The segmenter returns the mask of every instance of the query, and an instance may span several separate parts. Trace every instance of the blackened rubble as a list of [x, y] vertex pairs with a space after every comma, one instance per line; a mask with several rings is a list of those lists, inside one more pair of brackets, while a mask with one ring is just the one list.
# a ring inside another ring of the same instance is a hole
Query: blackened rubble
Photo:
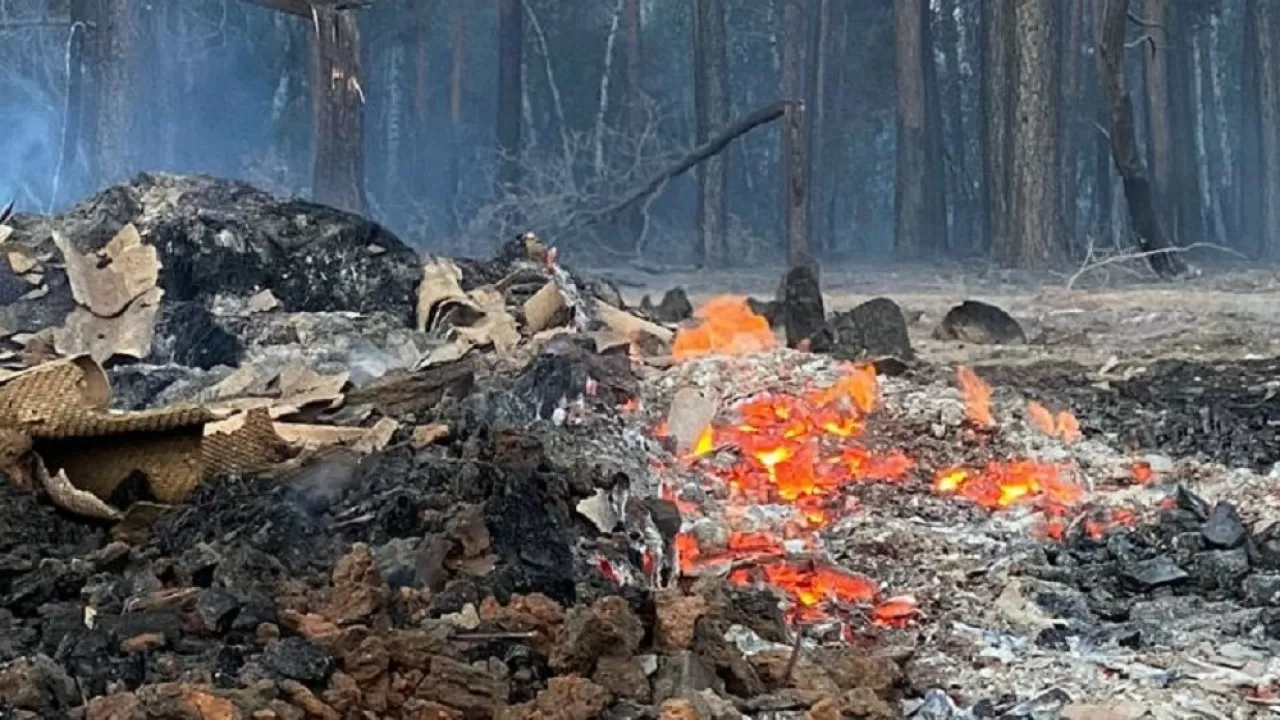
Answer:
[[1274, 524], [1257, 533], [1249, 529], [1234, 504], [1223, 500], [1211, 506], [1194, 493], [1179, 485], [1153, 522], [1112, 528], [1099, 538], [1082, 531], [1070, 534], [1063, 544], [1045, 544], [1039, 561], [1029, 563], [1023, 570], [1031, 577], [1075, 587], [1086, 600], [1076, 619], [1096, 619], [1123, 624], [1134, 633], [1127, 644], [1150, 645], [1166, 641], [1171, 628], [1153, 627], [1140, 608], [1154, 600], [1184, 598], [1193, 603], [1230, 602], [1253, 611], [1238, 616], [1247, 620], [1237, 631], [1280, 641], [1280, 530]]
[[1032, 399], [1068, 404], [1086, 433], [1113, 434], [1117, 445], [1139, 451], [1161, 453], [1170, 457], [1197, 457], [1233, 467], [1243, 467], [1266, 473], [1280, 462], [1280, 427], [1275, 424], [1280, 415], [1280, 395], [1275, 384], [1280, 374], [1280, 359], [1269, 359], [1204, 362], [1184, 360], [1159, 360], [1131, 373], [1128, 367], [1115, 367], [1105, 374], [1073, 363], [1049, 362], [1020, 367], [1006, 366], [979, 367], [980, 373], [992, 383], [1016, 389]]

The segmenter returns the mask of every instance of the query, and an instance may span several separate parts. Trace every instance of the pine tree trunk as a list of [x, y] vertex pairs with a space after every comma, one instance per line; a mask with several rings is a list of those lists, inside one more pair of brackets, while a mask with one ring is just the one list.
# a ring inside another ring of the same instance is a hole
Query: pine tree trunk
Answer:
[[465, 6], [453, 1], [449, 6], [450, 69], [449, 80], [449, 129], [448, 200], [455, 229], [461, 227], [461, 218], [457, 217], [458, 199], [461, 182], [461, 149], [463, 145], [463, 87], [465, 79], [466, 61], [466, 25]]
[[991, 257], [1012, 257], [1015, 253], [1009, 221], [1009, 156], [1010, 146], [1008, 136], [1012, 73], [1012, 49], [1006, 42], [1007, 28], [1012, 22], [1013, 0], [988, 0], [982, 3], [981, 28], [982, 66], [981, 74], [982, 154], [982, 192], [984, 212], [984, 249], [989, 249]]
[[1068, 0], [1065, 34], [1062, 50], [1063, 122], [1061, 139], [1062, 173], [1062, 231], [1068, 247], [1077, 248], [1079, 244], [1077, 225], [1079, 202], [1079, 146], [1080, 128], [1086, 125], [1083, 100], [1081, 66], [1085, 0]]
[[523, 83], [523, 15], [520, 0], [498, 0], [498, 66], [497, 111], [496, 126], [499, 156], [498, 183], [503, 192], [512, 193], [517, 191], [521, 177], [521, 147]]
[[1259, 257], [1270, 259], [1280, 258], [1280, 37], [1280, 6], [1270, 0], [1254, 0], [1252, 27], [1256, 55], [1254, 73], [1260, 158], [1259, 192], [1260, 196], [1259, 229], [1257, 244]]
[[1060, 169], [1057, 149], [1059, 128], [1058, 115], [1059, 104], [1054, 61], [1056, 10], [1051, 3], [1019, 2], [1015, 6], [1013, 23], [1007, 26], [1006, 40], [1013, 49], [1015, 87], [1013, 109], [1008, 117], [1013, 121], [1007, 131], [1011, 146], [1010, 229], [1016, 241], [1006, 246], [1013, 254], [995, 254], [994, 261], [1003, 266], [1036, 269], [1049, 267], [1061, 257], [1060, 190]]
[[[729, 108], [727, 82], [727, 38], [724, 0], [696, 0], [694, 26], [695, 145], [700, 145], [708, 140], [715, 131], [729, 122]], [[701, 265], [706, 268], [722, 267], [729, 259], [727, 232], [728, 153], [719, 153], [698, 165], [696, 170], [698, 193], [696, 221]]]
[[95, 110], [96, 183], [99, 187], [125, 180], [134, 170], [136, 87], [132, 45], [135, 37], [132, 0], [102, 0], [97, 29], [98, 95]]
[[799, 101], [787, 106], [781, 128], [781, 170], [783, 209], [788, 264], [791, 268], [808, 262], [806, 204], [805, 200], [804, 121], [804, 77], [806, 40], [804, 0], [783, 0], [783, 39], [780, 95], [784, 100]]
[[899, 258], [907, 260], [938, 259], [939, 239], [936, 232], [939, 225], [945, 226], [945, 217], [937, 218], [938, 204], [929, 197], [930, 189], [936, 187], [928, 176], [930, 155], [929, 119], [926, 63], [932, 64], [932, 57], [926, 54], [925, 40], [927, 36], [925, 26], [929, 19], [927, 0], [894, 0], [895, 82], [898, 96], [897, 113], [897, 169], [894, 204], [895, 251]]
[[355, 213], [364, 213], [367, 207], [365, 180], [363, 123], [364, 101], [360, 78], [360, 45], [357, 21], [352, 11], [315, 7], [316, 31], [312, 41], [312, 76], [314, 134], [313, 201]]

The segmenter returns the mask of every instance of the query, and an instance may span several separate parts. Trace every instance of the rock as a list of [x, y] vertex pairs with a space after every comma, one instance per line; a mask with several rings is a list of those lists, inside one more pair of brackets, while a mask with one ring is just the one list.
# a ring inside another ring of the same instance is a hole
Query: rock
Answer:
[[810, 707], [805, 716], [805, 720], [841, 720], [843, 716], [840, 704], [837, 700], [830, 698], [822, 700]]
[[893, 356], [903, 360], [911, 360], [915, 356], [910, 344], [906, 320], [900, 307], [889, 298], [876, 298], [859, 305], [849, 311], [832, 314], [828, 321], [832, 336], [832, 354], [843, 359], [856, 359], [870, 357]]
[[593, 670], [596, 659], [604, 655], [627, 657], [635, 654], [644, 635], [644, 627], [625, 599], [615, 595], [600, 598], [589, 608], [576, 607], [570, 610], [563, 630], [551, 655], [551, 666], [559, 673], [574, 672], [588, 674]]
[[1029, 718], [1035, 720], [1046, 718], [1060, 717], [1062, 709], [1071, 702], [1071, 697], [1063, 690], [1059, 688], [1052, 688], [1029, 700], [1018, 704], [1009, 710], [1005, 716], [1012, 718]]
[[727, 622], [716, 618], [703, 617], [697, 623], [693, 648], [696, 654], [710, 663], [730, 694], [740, 697], [753, 697], [766, 692], [764, 684], [740, 648], [726, 638]]
[[826, 322], [824, 305], [817, 268], [808, 264], [800, 264], [788, 270], [783, 277], [779, 298], [781, 320], [784, 326], [787, 346], [795, 349], [805, 342], [813, 352], [827, 352], [830, 346], [830, 334]]
[[683, 287], [676, 287], [665, 292], [661, 300], [657, 306], [653, 306], [647, 295], [640, 302], [640, 310], [653, 320], [660, 323], [675, 324], [692, 318], [694, 310]]
[[355, 543], [348, 554], [339, 559], [332, 573], [332, 586], [326, 615], [339, 625], [362, 621], [381, 611], [389, 592], [383, 580], [373, 553], [366, 543]]
[[841, 710], [845, 715], [868, 720], [895, 720], [901, 717], [901, 713], [895, 706], [891, 705], [868, 688], [863, 687], [851, 690], [840, 696], [840, 704]]
[[1104, 705], [1082, 704], [1070, 703], [1061, 709], [1061, 715], [1064, 720], [1136, 720], [1146, 715], [1150, 709], [1144, 704], [1137, 702], [1121, 702], [1113, 704]]
[[660, 649], [688, 649], [693, 645], [696, 623], [707, 611], [708, 605], [706, 599], [698, 595], [684, 595], [678, 590], [669, 590], [655, 593], [654, 598], [655, 614], [654, 641]]
[[678, 699], [670, 699], [663, 702], [659, 709], [659, 720], [708, 720], [702, 718], [692, 703], [686, 700]]
[[1193, 570], [1198, 584], [1205, 590], [1235, 590], [1240, 582], [1250, 572], [1250, 567], [1247, 550], [1241, 546], [1232, 550], [1214, 550], [1201, 553], [1196, 556]]
[[996, 306], [973, 300], [967, 300], [949, 310], [935, 331], [934, 337], [943, 340], [955, 340], [976, 344], [1026, 344], [1025, 332], [1017, 321], [1004, 310]]
[[[241, 182], [202, 176], [178, 176], [158, 173], [138, 175], [125, 184], [111, 187], [59, 215], [43, 218], [27, 216], [14, 224], [14, 240], [39, 247], [46, 245], [53, 229], [70, 239], [82, 254], [99, 250], [125, 225], [133, 222], [145, 242], [157, 247], [162, 267], [160, 278], [166, 302], [207, 301], [220, 294], [247, 296], [269, 288], [287, 311], [389, 311], [407, 325], [412, 322], [421, 267], [417, 254], [383, 227], [365, 218], [301, 200], [277, 198]], [[50, 295], [34, 304], [58, 305], [49, 298], [68, 291], [53, 287], [57, 273], [50, 273]]]
[[821, 665], [802, 651], [792, 666], [792, 649], [776, 649], [757, 653], [747, 658], [767, 687], [772, 690], [788, 688], [818, 693], [822, 696], [838, 696], [842, 690]]
[[648, 678], [639, 660], [633, 657], [629, 658], [604, 656], [597, 661], [595, 672], [592, 676], [592, 681], [609, 691], [614, 697], [634, 700], [646, 704], [652, 695]]
[[868, 688], [881, 697], [889, 698], [894, 694], [896, 689], [904, 680], [904, 675], [898, 663], [891, 658], [865, 656], [864, 652], [853, 646], [846, 647], [827, 647], [819, 648], [813, 652], [813, 660], [836, 682], [840, 689], [846, 691], [856, 688]]
[[85, 720], [134, 720], [135, 718], [146, 717], [142, 709], [140, 701], [135, 694], [128, 692], [121, 692], [93, 698], [88, 702], [85, 712]]
[[334, 658], [324, 649], [301, 638], [286, 638], [266, 648], [262, 655], [262, 663], [269, 670], [286, 678], [309, 684], [319, 685], [327, 681], [334, 668]]
[[682, 651], [663, 658], [653, 682], [653, 700], [658, 703], [674, 698], [688, 699], [694, 694], [708, 689], [717, 690], [719, 683], [714, 671], [703, 658], [689, 651]]
[[1216, 504], [1210, 512], [1201, 531], [1205, 539], [1210, 545], [1222, 549], [1230, 549], [1235, 548], [1243, 544], [1248, 534], [1235, 506], [1228, 502], [1223, 501]]
[[1273, 606], [1280, 606], [1280, 574], [1274, 573], [1253, 573], [1244, 579], [1241, 585], [1241, 594], [1246, 605], [1254, 607]]
[[80, 691], [75, 680], [71, 678], [61, 666], [48, 656], [42, 655], [20, 658], [0, 668], [0, 706], [8, 705], [18, 709], [39, 713], [42, 718], [65, 717], [68, 710], [81, 704]]
[[199, 618], [204, 630], [211, 634], [222, 634], [227, 632], [240, 608], [240, 603], [236, 598], [224, 589], [216, 587], [202, 589], [196, 599], [196, 614]]
[[704, 713], [710, 720], [742, 720], [742, 714], [733, 703], [710, 690], [703, 690], [698, 693], [694, 701], [694, 705], [700, 713]]
[[1172, 558], [1166, 555], [1162, 555], [1150, 559], [1136, 562], [1125, 566], [1121, 572], [1122, 578], [1127, 582], [1135, 586], [1139, 591], [1148, 591], [1161, 587], [1185, 581], [1192, 577], [1174, 562]]
[[599, 717], [612, 701], [610, 694], [606, 689], [582, 677], [572, 675], [551, 678], [546, 689], [540, 693], [535, 701], [506, 709], [498, 716], [503, 720], [540, 720], [552, 718], [559, 720], [592, 720]]
[[433, 656], [430, 661], [428, 673], [418, 686], [415, 697], [459, 710], [467, 718], [492, 718], [497, 709], [505, 704], [508, 693], [508, 682], [494, 676], [488, 669], [483, 669], [443, 656]]

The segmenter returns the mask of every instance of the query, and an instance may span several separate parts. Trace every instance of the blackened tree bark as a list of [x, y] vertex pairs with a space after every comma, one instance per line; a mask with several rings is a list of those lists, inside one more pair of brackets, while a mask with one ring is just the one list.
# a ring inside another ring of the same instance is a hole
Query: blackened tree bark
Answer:
[[[457, 198], [461, 183], [461, 157], [463, 122], [463, 87], [466, 70], [466, 24], [465, 7], [460, 3], [449, 3], [450, 70], [449, 79], [449, 135], [450, 139], [448, 177], [448, 188], [451, 208], [457, 208]], [[455, 228], [460, 226], [460, 218], [453, 216]]]
[[[1150, 166], [1156, 205], [1160, 208], [1168, 208], [1172, 189], [1173, 167], [1173, 140], [1170, 118], [1167, 50], [1169, 43], [1168, 24], [1166, 0], [1143, 0], [1140, 6], [1143, 13], [1143, 30], [1150, 40], [1140, 43], [1146, 94]], [[1171, 229], [1171, 238], [1177, 239], [1176, 224]]]
[[[941, 95], [935, 51], [932, 4], [929, 0], [922, 0], [921, 44], [925, 94], [925, 133], [927, 142], [926, 149], [925, 198], [928, 208], [926, 217], [932, 220], [933, 226], [929, 232], [933, 248], [931, 257], [939, 257], [950, 248], [947, 200], [947, 167]], [[958, 107], [951, 112], [960, 112]]]
[[929, 189], [934, 186], [929, 177], [930, 145], [925, 64], [933, 62], [924, 44], [927, 36], [925, 27], [929, 17], [927, 0], [894, 0], [895, 82], [898, 96], [897, 113], [897, 171], [894, 202], [895, 250], [900, 259], [936, 259], [945, 235], [939, 238], [939, 227], [945, 228], [945, 216], [938, 217], [939, 204], [928, 197]]
[[834, 41], [831, 0], [816, 0], [817, 5], [812, 24], [811, 50], [809, 64], [810, 75], [809, 92], [810, 98], [806, 115], [807, 122], [806, 175], [809, 180], [808, 186], [806, 215], [809, 227], [809, 234], [817, 240], [816, 253], [828, 258], [831, 248], [831, 238], [820, 218], [825, 205], [824, 199], [829, 193], [831, 184], [826, 173], [825, 161], [827, 140], [828, 86], [830, 63]]
[[49, 210], [80, 194], [78, 187], [86, 178], [73, 176], [75, 169], [83, 166], [79, 161], [83, 151], [92, 144], [93, 138], [88, 131], [87, 117], [93, 117], [93, 103], [88, 91], [94, 84], [93, 72], [99, 65], [96, 58], [97, 41], [95, 33], [96, 20], [93, 0], [71, 0], [69, 7], [70, 32], [66, 108], [61, 144]]
[[360, 78], [360, 43], [357, 22], [352, 11], [317, 6], [314, 12], [316, 32], [311, 45], [314, 131], [313, 201], [355, 213], [364, 213], [367, 206], [365, 182], [363, 123], [364, 101]]
[[621, 21], [622, 25], [625, 74], [626, 81], [624, 91], [625, 115], [625, 125], [629, 137], [638, 137], [643, 130], [645, 119], [643, 80], [643, 57], [641, 0], [624, 0]]
[[1077, 221], [1079, 202], [1078, 193], [1080, 128], [1086, 126], [1083, 100], [1081, 66], [1085, 0], [1068, 0], [1066, 9], [1064, 40], [1062, 46], [1063, 123], [1061, 136], [1062, 180], [1062, 233], [1069, 246], [1077, 244]]
[[1002, 244], [993, 258], [1001, 266], [1024, 268], [1045, 268], [1061, 258], [1062, 242], [1060, 215], [1060, 169], [1058, 153], [1059, 114], [1059, 95], [1055, 75], [1055, 39], [1057, 10], [1051, 2], [1016, 2], [1012, 22], [1006, 26], [1006, 39], [1012, 50], [1015, 82], [1008, 134], [1010, 145], [1010, 228], [1014, 241]]
[[966, 251], [974, 251], [978, 232], [976, 208], [969, 186], [969, 172], [966, 147], [968, 136], [965, 129], [965, 114], [962, 99], [962, 78], [960, 52], [960, 34], [956, 14], [960, 10], [957, 0], [945, 0], [941, 5], [938, 40], [943, 60], [943, 85], [941, 93], [948, 111], [942, 117], [945, 133], [945, 159], [946, 197], [951, 206], [952, 226], [949, 235], [952, 247]]
[[[1093, 171], [1094, 183], [1093, 210], [1093, 231], [1095, 243], [1102, 245], [1114, 245], [1117, 237], [1117, 230], [1112, 223], [1112, 188], [1113, 162], [1107, 133], [1096, 130], [1089, 135], [1093, 138]], [[1107, 0], [1093, 0], [1090, 8], [1091, 16], [1091, 33], [1092, 47], [1096, 56], [1102, 38]], [[1097, 128], [1106, 128], [1108, 121], [1107, 99], [1100, 83], [1092, 82], [1088, 86], [1093, 89], [1090, 94]]]
[[1124, 70], [1125, 26], [1128, 13], [1128, 0], [1106, 0], [1103, 25], [1096, 57], [1100, 79], [1108, 105], [1108, 129], [1113, 160], [1124, 182], [1124, 193], [1134, 231], [1144, 252], [1149, 252], [1149, 264], [1161, 277], [1173, 277], [1186, 272], [1186, 266], [1176, 254], [1168, 251], [1172, 247], [1158, 213], [1153, 189], [1137, 147], [1132, 102], [1127, 91]]
[[95, 137], [96, 179], [100, 186], [124, 180], [133, 171], [137, 93], [132, 45], [136, 37], [133, 17], [134, 7], [132, 0], [104, 0], [100, 3], [96, 36], [98, 46], [95, 59], [98, 64], [98, 91], [94, 109], [96, 126]]
[[1202, 199], [1198, 171], [1201, 164], [1209, 162], [1207, 155], [1198, 149], [1197, 130], [1200, 118], [1194, 98], [1194, 74], [1192, 68], [1194, 49], [1193, 29], [1189, 25], [1187, 8], [1171, 2], [1167, 7], [1166, 18], [1171, 51], [1166, 51], [1169, 112], [1173, 154], [1172, 183], [1170, 190], [1171, 220], [1174, 224], [1171, 235], [1176, 245], [1187, 245], [1203, 241], [1205, 234], [1206, 206]]
[[498, 184], [506, 192], [513, 192], [518, 188], [521, 176], [520, 156], [521, 152], [523, 69], [523, 15], [520, 0], [498, 0], [498, 93], [496, 126], [499, 157]]
[[1009, 145], [1007, 135], [1010, 107], [1012, 63], [1011, 47], [1006, 44], [1007, 26], [1011, 24], [1013, 0], [987, 0], [981, 4], [981, 32], [982, 60], [980, 105], [982, 109], [982, 187], [985, 246], [993, 256], [1010, 256], [1014, 252], [1011, 247], [1013, 240], [1009, 226]]
[[[724, 0], [697, 0], [694, 15], [694, 33], [695, 145], [701, 145], [728, 123], [729, 108], [727, 84], [727, 38]], [[701, 264], [705, 269], [720, 266], [729, 259], [727, 234], [728, 218], [727, 194], [728, 184], [728, 153], [717, 153], [697, 166], [697, 183], [698, 191], [696, 221]]]
[[[782, 172], [783, 198], [788, 265], [794, 267], [808, 262], [807, 238], [806, 165], [804, 158], [804, 106], [802, 101], [786, 105], [782, 130]], [[783, 0], [783, 23], [781, 83], [781, 94], [784, 100], [803, 101], [804, 94], [805, 41], [805, 0]]]
[[1254, 53], [1252, 78], [1256, 105], [1254, 117], [1249, 119], [1254, 126], [1259, 148], [1258, 175], [1255, 210], [1257, 234], [1255, 243], [1259, 257], [1270, 258], [1280, 257], [1280, 37], [1280, 6], [1270, 0], [1250, 0], [1248, 24]]

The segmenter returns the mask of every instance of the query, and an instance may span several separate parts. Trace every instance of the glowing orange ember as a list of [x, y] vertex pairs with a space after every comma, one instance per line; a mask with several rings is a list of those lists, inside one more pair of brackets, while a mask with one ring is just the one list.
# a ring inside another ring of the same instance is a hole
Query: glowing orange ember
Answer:
[[719, 296], [709, 300], [695, 312], [695, 317], [701, 321], [693, 327], [681, 328], [673, 341], [672, 354], [676, 359], [686, 359], [711, 354], [742, 355], [769, 349], [774, 346], [774, 337], [766, 318], [755, 313], [749, 307], [745, 298], [738, 296]]
[[995, 424], [990, 409], [991, 390], [988, 385], [970, 369], [964, 366], [957, 366], [957, 380], [960, 386], [969, 419], [976, 424], [985, 426]]
[[1144, 485], [1149, 483], [1155, 479], [1155, 472], [1150, 463], [1143, 461], [1138, 461], [1133, 464], [1131, 468], [1131, 477], [1135, 483]]
[[[737, 404], [733, 421], [707, 426], [683, 461], [703, 474], [709, 495], [723, 505], [724, 534], [706, 548], [688, 531], [675, 539], [680, 571], [689, 575], [727, 571], [731, 581], [744, 584], [769, 584], [789, 596], [792, 620], [807, 622], [849, 616], [849, 606], [866, 606], [872, 625], [901, 628], [919, 613], [915, 601], [907, 595], [881, 600], [873, 579], [814, 560], [822, 550], [817, 533], [859, 506], [848, 488], [857, 483], [907, 483], [917, 463], [900, 449], [877, 450], [861, 440], [870, 413], [877, 407], [879, 390], [875, 370], [871, 365], [850, 365], [828, 386], [757, 395]], [[1031, 504], [1048, 519], [1041, 532], [1056, 539], [1081, 521], [1077, 508], [1084, 490], [1070, 480], [1069, 467], [1030, 459], [1011, 459], [974, 467], [941, 468], [932, 476], [935, 493], [953, 494], [991, 510]], [[677, 336], [678, 357], [752, 346], [735, 340], [737, 329], [752, 326], [756, 318], [739, 298], [717, 298], [702, 309], [703, 323]], [[992, 426], [991, 389], [968, 368], [960, 367], [956, 372], [971, 423]], [[1079, 435], [1079, 427], [1071, 413], [1054, 414], [1035, 402], [1027, 408], [1032, 422], [1049, 434], [1068, 439]], [[1125, 522], [1123, 514], [1091, 515], [1083, 528], [1090, 533]], [[668, 487], [665, 492], [689, 519], [702, 511], [696, 503], [684, 501]], [[766, 507], [782, 511], [774, 515], [761, 514]], [[745, 334], [763, 344], [765, 335]]]

